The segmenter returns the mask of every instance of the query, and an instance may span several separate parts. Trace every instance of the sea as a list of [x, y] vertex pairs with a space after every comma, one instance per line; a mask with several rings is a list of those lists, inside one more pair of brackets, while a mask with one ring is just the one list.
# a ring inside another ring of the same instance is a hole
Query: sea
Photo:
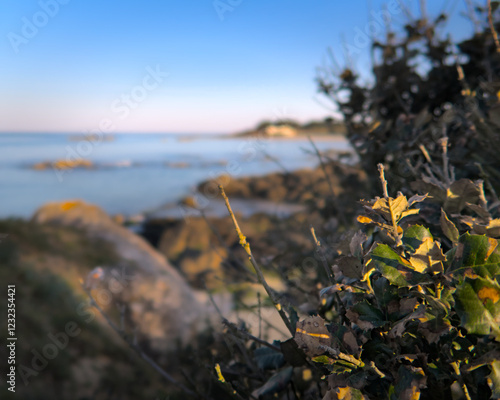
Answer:
[[[194, 195], [196, 186], [202, 181], [226, 174], [233, 178], [315, 167], [318, 163], [318, 158], [313, 147], [307, 138], [237, 138], [220, 135], [154, 134], [116, 134], [104, 137], [85, 137], [73, 134], [3, 133], [0, 137], [0, 218], [16, 217], [30, 218], [39, 207], [48, 202], [79, 199], [98, 205], [111, 215], [120, 214], [127, 218], [136, 216], [151, 215], [168, 208], [186, 196]], [[315, 137], [313, 141], [320, 152], [331, 154], [350, 151], [350, 146], [345, 138]], [[34, 164], [65, 160], [71, 161], [84, 158], [92, 163], [92, 167], [63, 170], [49, 166], [44, 169], [34, 169]]]

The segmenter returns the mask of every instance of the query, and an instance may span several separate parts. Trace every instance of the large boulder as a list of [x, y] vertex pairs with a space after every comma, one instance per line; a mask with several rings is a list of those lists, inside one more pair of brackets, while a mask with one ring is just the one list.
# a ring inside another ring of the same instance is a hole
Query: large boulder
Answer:
[[206, 327], [208, 315], [207, 308], [197, 297], [196, 293], [190, 288], [184, 279], [169, 263], [163, 255], [158, 252], [142, 238], [115, 222], [99, 207], [80, 201], [49, 203], [41, 207], [33, 216], [33, 222], [73, 227], [84, 230], [90, 237], [110, 242], [127, 266], [127, 271], [123, 272], [123, 266], [103, 266], [99, 268], [100, 273], [96, 275], [96, 281], [89, 287], [99, 302], [99, 290], [106, 288], [108, 293], [115, 297], [115, 301], [103, 300], [104, 306], [114, 307], [116, 303], [125, 305], [128, 320], [131, 328], [155, 350], [164, 353], [176, 347], [180, 342], [185, 344]]

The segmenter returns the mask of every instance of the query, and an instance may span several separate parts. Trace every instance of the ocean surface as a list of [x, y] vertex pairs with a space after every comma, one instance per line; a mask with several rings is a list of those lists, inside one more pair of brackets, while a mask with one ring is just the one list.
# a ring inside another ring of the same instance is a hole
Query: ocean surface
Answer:
[[[64, 134], [34, 134], [14, 133], [0, 135], [0, 218], [11, 217], [30, 218], [37, 208], [47, 202], [74, 199], [81, 199], [98, 205], [110, 214], [121, 214], [128, 217], [152, 213], [193, 193], [197, 183], [228, 172], [234, 178], [251, 175], [260, 175], [275, 171], [314, 167], [319, 163], [311, 145], [306, 138], [288, 140], [280, 139], [224, 138], [220, 136], [175, 134], [113, 134], [113, 140], [90, 141], [80, 136]], [[78, 158], [90, 160], [94, 166], [90, 169], [58, 170], [52, 167], [42, 170], [33, 170], [33, 164], [58, 160], [74, 160]], [[349, 151], [350, 147], [346, 140], [316, 139], [315, 143], [321, 152]]]

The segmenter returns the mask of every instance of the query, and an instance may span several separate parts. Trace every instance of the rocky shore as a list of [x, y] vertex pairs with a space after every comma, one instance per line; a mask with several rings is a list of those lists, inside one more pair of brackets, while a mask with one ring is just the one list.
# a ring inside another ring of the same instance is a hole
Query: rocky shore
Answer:
[[[110, 217], [98, 207], [78, 200], [47, 204], [39, 209], [30, 221], [16, 220], [0, 220], [0, 232], [9, 233], [0, 243], [1, 279], [16, 281], [19, 287], [19, 307], [23, 312], [18, 321], [19, 326], [28, 327], [19, 346], [18, 364], [29, 367], [35, 354], [40, 354], [50, 341], [47, 331], [54, 335], [64, 330], [68, 321], [76, 323], [80, 333], [69, 345], [70, 349], [49, 363], [41, 379], [29, 378], [30, 389], [45, 393], [47, 398], [69, 398], [72, 391], [89, 395], [113, 386], [115, 395], [127, 399], [137, 397], [136, 384], [140, 380], [140, 393], [154, 399], [161, 385], [154, 374], [151, 378], [150, 367], [135, 354], [90, 304], [85, 290], [89, 290], [97, 302], [123, 330], [124, 338], [132, 338], [160, 364], [168, 370], [171, 357], [179, 359], [169, 372], [182, 378], [179, 365], [189, 369], [193, 362], [180, 349], [189, 348], [201, 357], [211, 360], [214, 351], [220, 351], [213, 329], [220, 329], [220, 320], [209, 299], [206, 289], [210, 289], [222, 313], [233, 321], [242, 320], [249, 327], [259, 324], [254, 310], [257, 306], [266, 311], [266, 321], [273, 321], [262, 330], [263, 337], [283, 339], [283, 328], [272, 304], [257, 305], [256, 291], [265, 297], [228, 216], [205, 216], [203, 212], [183, 218], [152, 218], [144, 220], [138, 235], [126, 227], [126, 220]], [[225, 176], [198, 185], [200, 196], [222, 183], [231, 200], [293, 204], [300, 208], [283, 216], [260, 212], [244, 215], [237, 213], [238, 221], [272, 287], [287, 294], [287, 301], [305, 315], [318, 308], [316, 290], [307, 291], [308, 268], [316, 268], [317, 250], [310, 231], [312, 225], [325, 245], [342, 235], [338, 230], [340, 218], [353, 219], [358, 206], [355, 190], [367, 185], [366, 178], [357, 168], [333, 162], [321, 168], [235, 179]], [[198, 207], [196, 203], [185, 199], [184, 207]], [[45, 383], [55, 381], [60, 383], [49, 390]]]
[[243, 266], [249, 267], [246, 256], [240, 246], [231, 221], [224, 206], [224, 213], [220, 216], [206, 216], [206, 208], [200, 207], [195, 198], [213, 197], [218, 190], [218, 185], [223, 184], [227, 195], [235, 204], [240, 199], [251, 200], [258, 204], [259, 202], [300, 206], [296, 212], [284, 215], [260, 212], [251, 215], [237, 214], [241, 229], [248, 238], [256, 254], [269, 265], [278, 260], [280, 265], [293, 262], [314, 249], [309, 227], [314, 226], [318, 231], [327, 236], [336, 230], [339, 220], [352, 219], [359, 207], [356, 191], [366, 189], [368, 184], [364, 173], [355, 167], [333, 162], [321, 168], [299, 170], [291, 173], [275, 173], [259, 177], [249, 177], [234, 179], [226, 175], [201, 183], [198, 187], [199, 195], [184, 199], [182, 206], [187, 207], [183, 218], [150, 218], [143, 223], [142, 235], [177, 267], [192, 286], [202, 288], [206, 285], [212, 288], [222, 287], [227, 281], [234, 282], [246, 276], [242, 272]]

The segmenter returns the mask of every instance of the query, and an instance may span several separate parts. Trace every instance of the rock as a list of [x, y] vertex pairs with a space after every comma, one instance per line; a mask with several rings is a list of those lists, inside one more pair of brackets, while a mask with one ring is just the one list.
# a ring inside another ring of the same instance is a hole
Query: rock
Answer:
[[188, 168], [191, 166], [189, 163], [185, 162], [168, 162], [164, 164], [168, 167], [181, 169]]
[[33, 165], [33, 169], [38, 170], [43, 170], [51, 168], [62, 170], [65, 170], [79, 168], [92, 168], [93, 166], [92, 162], [88, 160], [82, 159], [75, 160], [57, 160], [53, 162], [43, 162], [37, 163]]
[[191, 196], [187, 196], [180, 201], [180, 205], [181, 204], [191, 208], [198, 208], [198, 205], [195, 197]]
[[[148, 340], [152, 348], [160, 352], [164, 352], [174, 349], [177, 345], [177, 341], [186, 344], [198, 333], [204, 329], [208, 317], [206, 306], [198, 301], [194, 292], [179, 273], [171, 266], [163, 255], [158, 252], [142, 238], [116, 223], [99, 207], [78, 200], [74, 201], [50, 203], [43, 206], [33, 215], [33, 221], [37, 223], [74, 227], [84, 230], [88, 236], [111, 243], [122, 259], [133, 266], [133, 270], [124, 274], [132, 277], [125, 282], [119, 281], [123, 290], [113, 291], [119, 293], [119, 301], [126, 301], [130, 314], [131, 324], [138, 329], [138, 334]], [[118, 271], [107, 269], [106, 277], [112, 277]], [[116, 283], [108, 280], [105, 284], [116, 287]]]

